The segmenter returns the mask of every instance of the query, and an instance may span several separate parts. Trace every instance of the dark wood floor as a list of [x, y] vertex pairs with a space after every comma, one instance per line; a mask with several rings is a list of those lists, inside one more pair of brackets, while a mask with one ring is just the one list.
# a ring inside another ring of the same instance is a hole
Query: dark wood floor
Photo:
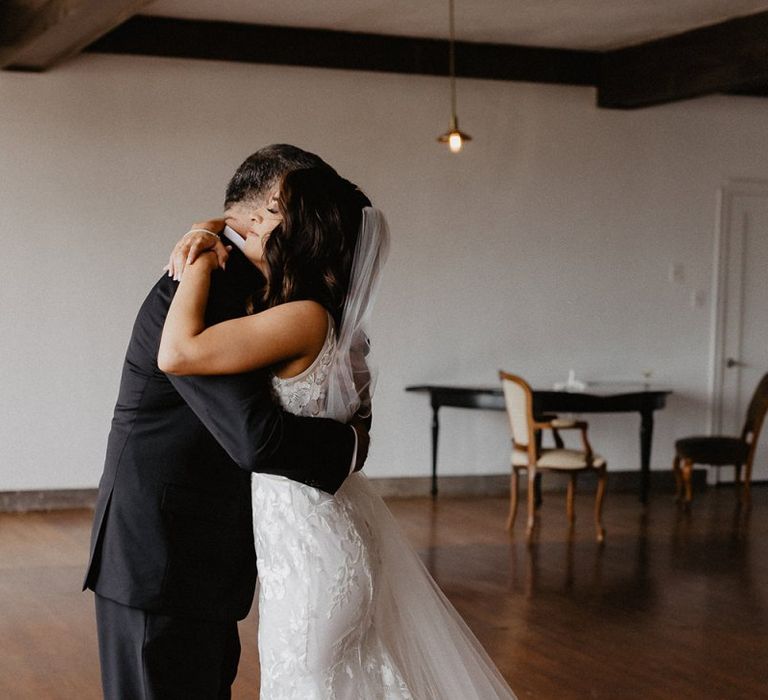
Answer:
[[[522, 538], [522, 517], [511, 540], [503, 529], [506, 507], [504, 499], [444, 499], [434, 505], [427, 499], [391, 501], [393, 510], [441, 585], [489, 651], [520, 698], [642, 700], [687, 698], [748, 699], [768, 698], [768, 488], [755, 488], [750, 516], [738, 516], [732, 491], [724, 488], [697, 495], [691, 515], [680, 514], [666, 495], [655, 495], [645, 511], [631, 494], [609, 494], [606, 500], [607, 545], [600, 547], [593, 540], [590, 496], [577, 496], [577, 526], [569, 538], [564, 512], [564, 496], [547, 493], [537, 543], [529, 549]], [[43, 514], [0, 514], [0, 699], [86, 700], [100, 697], [91, 594], [78, 592], [86, 560], [90, 513], [82, 510]], [[241, 625], [244, 653], [235, 698], [257, 698], [258, 675], [253, 616]]]

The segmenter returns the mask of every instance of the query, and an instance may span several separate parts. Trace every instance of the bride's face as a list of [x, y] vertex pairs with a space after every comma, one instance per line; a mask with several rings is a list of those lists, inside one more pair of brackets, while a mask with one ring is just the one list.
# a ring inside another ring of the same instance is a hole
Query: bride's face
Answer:
[[264, 245], [272, 232], [282, 220], [277, 203], [277, 190], [271, 192], [263, 201], [252, 203], [238, 203], [229, 208], [226, 213], [227, 223], [245, 239], [244, 253], [249, 260], [266, 273], [266, 265], [264, 259]]

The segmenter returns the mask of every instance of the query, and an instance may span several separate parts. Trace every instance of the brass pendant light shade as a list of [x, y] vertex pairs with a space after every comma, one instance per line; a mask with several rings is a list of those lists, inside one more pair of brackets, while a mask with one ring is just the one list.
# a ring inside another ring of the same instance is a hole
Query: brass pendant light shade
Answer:
[[464, 142], [471, 141], [472, 137], [466, 133], [458, 129], [458, 124], [457, 119], [453, 116], [451, 122], [450, 130], [436, 138], [439, 143], [447, 143], [451, 152], [457, 153], [462, 149]]

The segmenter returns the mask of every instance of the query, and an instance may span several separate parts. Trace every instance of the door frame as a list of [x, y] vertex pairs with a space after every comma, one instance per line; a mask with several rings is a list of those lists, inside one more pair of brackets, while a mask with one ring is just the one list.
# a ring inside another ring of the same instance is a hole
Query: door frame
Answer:
[[[730, 265], [730, 253], [733, 249], [733, 231], [730, 225], [733, 202], [738, 196], [762, 196], [768, 200], [768, 179], [737, 178], [726, 181], [718, 190], [717, 203], [717, 220], [715, 233], [712, 307], [711, 311], [710, 394], [708, 422], [711, 435], [722, 432], [723, 419], [722, 398], [725, 376], [726, 310], [736, 302], [740, 306], [744, 291], [743, 263], [737, 267]], [[740, 296], [738, 300], [728, 299], [729, 284], [734, 282]], [[737, 321], [740, 325], [740, 312]], [[740, 336], [741, 329], [739, 324], [738, 331]]]

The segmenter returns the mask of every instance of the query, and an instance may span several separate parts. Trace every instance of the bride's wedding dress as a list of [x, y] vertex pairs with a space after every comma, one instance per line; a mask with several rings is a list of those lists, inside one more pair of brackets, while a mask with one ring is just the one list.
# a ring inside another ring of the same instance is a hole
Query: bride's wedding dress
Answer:
[[[362, 473], [350, 476], [335, 496], [279, 476], [255, 474], [252, 482], [255, 537], [259, 570], [259, 645], [261, 669], [261, 700], [491, 700], [515, 698], [483, 648], [437, 586], [406, 539], [388, 509]], [[308, 370], [290, 379], [273, 378], [274, 391], [286, 410], [302, 416], [328, 416], [328, 387], [337, 340], [331, 317], [324, 347]]]

